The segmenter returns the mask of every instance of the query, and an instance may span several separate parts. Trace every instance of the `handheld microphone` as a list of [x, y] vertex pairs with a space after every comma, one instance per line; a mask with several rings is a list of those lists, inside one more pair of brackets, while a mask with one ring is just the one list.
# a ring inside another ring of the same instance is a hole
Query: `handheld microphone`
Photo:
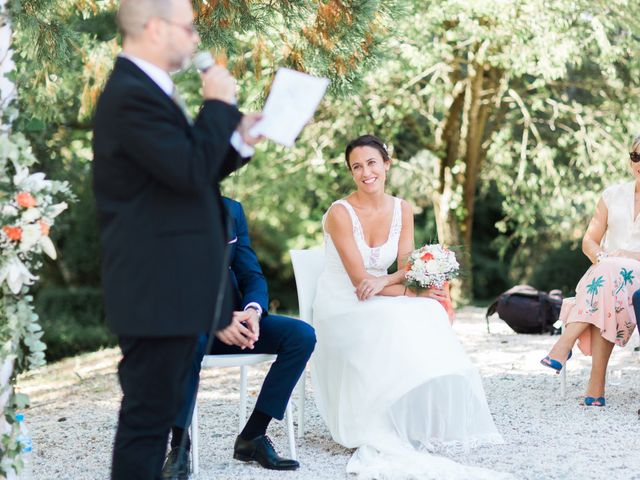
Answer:
[[192, 62], [196, 69], [203, 73], [207, 71], [211, 67], [216, 63], [213, 57], [210, 52], [206, 51], [201, 51], [194, 55]]
[[[209, 51], [202, 51], [195, 54], [192, 60], [192, 63], [196, 69], [202, 73], [204, 73], [216, 63], [215, 59]], [[237, 104], [237, 99], [233, 95], [231, 103], [235, 105]]]

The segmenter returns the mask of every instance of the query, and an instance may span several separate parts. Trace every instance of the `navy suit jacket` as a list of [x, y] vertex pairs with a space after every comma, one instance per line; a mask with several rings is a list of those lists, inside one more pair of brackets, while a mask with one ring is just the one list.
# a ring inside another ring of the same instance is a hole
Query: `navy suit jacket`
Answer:
[[236, 310], [243, 310], [249, 303], [254, 302], [259, 304], [263, 311], [263, 316], [267, 314], [269, 300], [267, 284], [256, 254], [251, 245], [247, 223], [244, 211], [241, 203], [223, 196], [224, 206], [232, 219], [229, 243], [231, 247], [230, 277], [235, 296], [234, 301]]

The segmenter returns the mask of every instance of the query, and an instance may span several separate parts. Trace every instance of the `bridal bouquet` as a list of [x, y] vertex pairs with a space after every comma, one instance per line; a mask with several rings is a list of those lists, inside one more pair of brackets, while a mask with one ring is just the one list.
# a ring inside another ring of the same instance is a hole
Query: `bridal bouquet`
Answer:
[[431, 244], [422, 247], [411, 254], [407, 263], [406, 286], [414, 290], [419, 290], [429, 288], [437, 288], [442, 289], [448, 281], [458, 276], [460, 267], [454, 252], [439, 244]]
[[[444, 289], [448, 294], [448, 282], [459, 275], [460, 271], [460, 266], [457, 260], [454, 252], [439, 244], [429, 244], [422, 247], [411, 253], [407, 262], [406, 269], [406, 286], [413, 290], [418, 291], [430, 288]], [[454, 312], [450, 299], [442, 303], [450, 318], [453, 319]]]

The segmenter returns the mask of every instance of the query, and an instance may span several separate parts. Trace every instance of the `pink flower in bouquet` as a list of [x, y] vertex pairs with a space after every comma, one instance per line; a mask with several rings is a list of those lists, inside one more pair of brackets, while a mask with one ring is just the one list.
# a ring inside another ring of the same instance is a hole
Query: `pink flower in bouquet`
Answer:
[[35, 198], [31, 194], [27, 192], [21, 192], [16, 195], [16, 201], [19, 206], [26, 208], [30, 208], [35, 207], [37, 203]]
[[22, 234], [22, 229], [19, 227], [8, 226], [4, 226], [3, 229], [4, 232], [10, 240], [17, 241], [21, 240]]
[[42, 235], [47, 236], [49, 235], [50, 229], [50, 225], [44, 221], [42, 220], [39, 221], [40, 228]]

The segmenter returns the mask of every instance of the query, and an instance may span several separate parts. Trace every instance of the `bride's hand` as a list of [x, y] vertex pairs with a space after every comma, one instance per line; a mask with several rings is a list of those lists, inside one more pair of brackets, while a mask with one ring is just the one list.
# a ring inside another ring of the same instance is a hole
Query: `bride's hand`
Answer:
[[356, 290], [356, 294], [359, 300], [363, 301], [377, 294], [384, 289], [387, 283], [386, 279], [383, 275], [383, 277], [367, 278], [361, 281]]
[[432, 298], [440, 302], [445, 302], [450, 300], [449, 294], [443, 289], [434, 288], [430, 288], [419, 292], [418, 296], [428, 298]]

